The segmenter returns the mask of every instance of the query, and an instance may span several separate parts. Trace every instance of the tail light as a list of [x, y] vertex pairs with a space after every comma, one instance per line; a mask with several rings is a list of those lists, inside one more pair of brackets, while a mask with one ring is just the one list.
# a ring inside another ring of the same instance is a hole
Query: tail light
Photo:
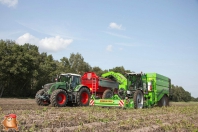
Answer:
[[148, 91], [152, 91], [152, 83], [150, 82], [148, 82]]

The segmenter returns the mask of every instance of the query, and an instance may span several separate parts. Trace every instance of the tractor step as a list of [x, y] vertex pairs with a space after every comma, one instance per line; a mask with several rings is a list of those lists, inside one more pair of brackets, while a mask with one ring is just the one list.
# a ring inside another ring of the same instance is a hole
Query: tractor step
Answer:
[[75, 93], [71, 94], [71, 97], [72, 103], [76, 103], [77, 92], [73, 92]]

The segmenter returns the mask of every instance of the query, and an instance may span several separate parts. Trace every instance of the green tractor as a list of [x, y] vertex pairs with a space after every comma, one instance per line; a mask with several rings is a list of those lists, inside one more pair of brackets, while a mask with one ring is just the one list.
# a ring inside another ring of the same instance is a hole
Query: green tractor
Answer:
[[67, 74], [61, 74], [56, 80], [56, 82], [52, 83], [45, 84], [43, 88], [36, 93], [35, 99], [37, 104], [42, 106], [46, 106], [50, 104], [55, 107], [63, 107], [67, 105], [68, 104], [78, 106], [88, 106], [91, 94], [90, 95], [90, 90], [87, 86], [81, 85], [81, 75], [77, 74], [69, 73], [65, 73]]

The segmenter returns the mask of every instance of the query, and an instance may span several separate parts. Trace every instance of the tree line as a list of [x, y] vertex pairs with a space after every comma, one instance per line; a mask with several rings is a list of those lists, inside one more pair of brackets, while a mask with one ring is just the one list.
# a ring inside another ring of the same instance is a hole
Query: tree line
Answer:
[[[0, 40], [0, 97], [34, 97], [37, 91], [41, 89], [44, 84], [48, 83], [53, 81], [54, 77], [62, 73], [77, 73], [82, 75], [85, 72], [91, 71], [95, 72], [99, 76], [104, 73], [108, 71], [121, 72], [119, 73], [125, 74], [125, 72], [131, 72], [130, 70], [126, 70], [123, 66], [118, 66], [111, 69], [102, 70], [99, 66], [91, 67], [88, 63], [84, 61], [84, 59], [80, 53], [71, 53], [69, 58], [65, 57], [61, 58], [60, 61], [54, 60], [52, 55], [48, 55], [48, 54], [44, 52], [40, 53], [37, 46], [26, 43], [23, 45], [19, 45], [14, 42], [16, 41], [8, 40]], [[186, 91], [181, 87], [176, 86], [172, 85], [173, 101], [198, 101], [198, 98], [191, 97], [190, 93]]]
[[172, 100], [176, 102], [183, 102], [194, 101], [198, 101], [198, 97], [196, 98], [192, 97], [190, 93], [188, 91], [184, 90], [184, 88], [180, 86], [176, 86], [172, 85], [171, 90], [172, 96]]

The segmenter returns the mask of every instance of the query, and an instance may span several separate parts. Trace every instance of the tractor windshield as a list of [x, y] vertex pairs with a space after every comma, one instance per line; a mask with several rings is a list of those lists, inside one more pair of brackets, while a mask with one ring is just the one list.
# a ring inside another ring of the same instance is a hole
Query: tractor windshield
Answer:
[[81, 84], [80, 80], [80, 76], [78, 76], [67, 74], [69, 75], [65, 74], [67, 75], [60, 75], [58, 79], [58, 82], [64, 82], [69, 84], [70, 86], [71, 84], [71, 88], [75, 88], [77, 85]]
[[59, 82], [69, 82], [69, 81], [71, 77], [72, 76], [64, 75], [60, 75], [58, 81]]
[[143, 87], [142, 84], [143, 86], [142, 79], [142, 75], [140, 74], [129, 74], [127, 79], [129, 80], [127, 81], [128, 83], [129, 90], [137, 90], [138, 88], [142, 88]]

